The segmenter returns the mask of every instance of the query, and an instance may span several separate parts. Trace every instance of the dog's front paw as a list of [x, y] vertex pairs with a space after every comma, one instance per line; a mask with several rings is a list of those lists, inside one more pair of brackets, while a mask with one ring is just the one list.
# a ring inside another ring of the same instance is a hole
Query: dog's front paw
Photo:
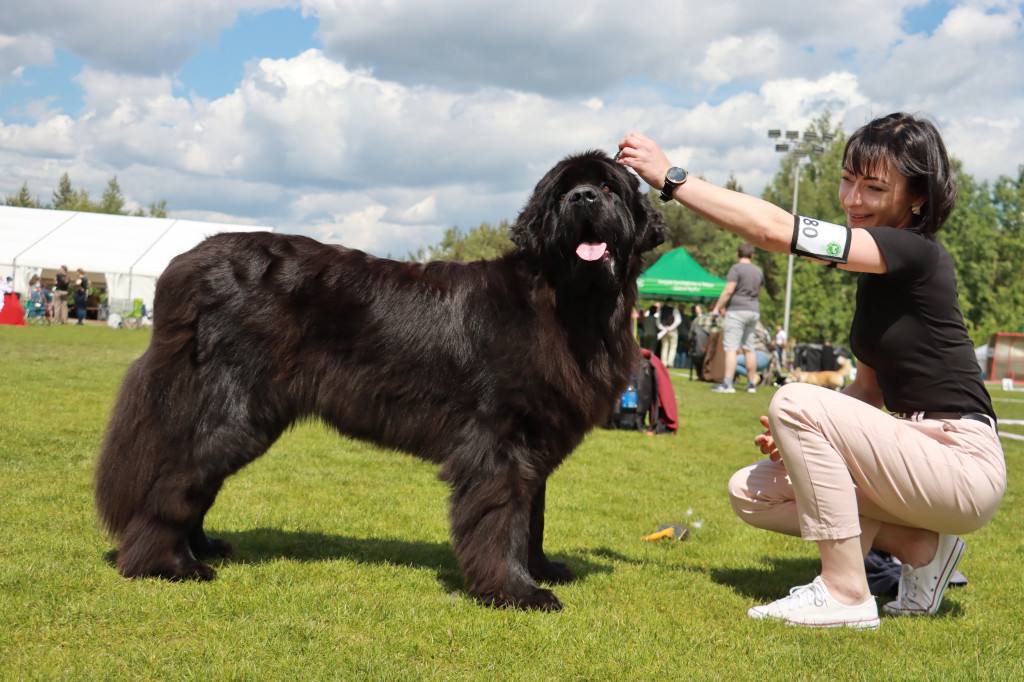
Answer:
[[193, 554], [198, 558], [226, 558], [232, 553], [232, 546], [227, 542], [220, 539], [204, 536], [199, 542], [195, 542], [190, 545]]
[[198, 561], [193, 561], [185, 564], [179, 569], [168, 575], [162, 576], [174, 581], [210, 581], [214, 579], [216, 575], [216, 571], [211, 567]]
[[531, 562], [529, 568], [530, 574], [536, 581], [554, 584], [565, 584], [574, 581], [577, 576], [566, 564], [559, 562], [552, 562], [545, 559], [543, 561]]
[[551, 590], [538, 588], [525, 595], [512, 595], [504, 593], [477, 596], [478, 600], [486, 606], [501, 608], [514, 608], [522, 610], [533, 610], [558, 611], [563, 608], [563, 604]]
[[516, 607], [525, 610], [559, 611], [563, 609], [563, 604], [551, 590], [540, 588], [527, 597], [520, 599]]

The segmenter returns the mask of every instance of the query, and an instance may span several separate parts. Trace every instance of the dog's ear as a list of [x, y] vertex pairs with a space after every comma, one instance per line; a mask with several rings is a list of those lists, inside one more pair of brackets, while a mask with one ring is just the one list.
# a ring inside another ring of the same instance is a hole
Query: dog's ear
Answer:
[[640, 246], [642, 252], [650, 251], [665, 241], [667, 227], [663, 212], [652, 204], [647, 194], [641, 193], [638, 187], [636, 191], [638, 196], [637, 207], [634, 212], [638, 233], [637, 241]]
[[544, 226], [545, 217], [549, 209], [546, 199], [551, 190], [555, 169], [552, 169], [538, 182], [526, 204], [522, 209], [510, 229], [510, 235], [513, 242], [520, 250], [533, 254], [540, 253], [540, 233]]
[[616, 171], [622, 174], [627, 185], [631, 187], [633, 196], [632, 210], [635, 226], [637, 232], [635, 241], [641, 253], [649, 251], [666, 241], [667, 226], [663, 212], [651, 202], [648, 194], [642, 191], [639, 176], [616, 163], [611, 161]]
[[535, 254], [538, 250], [538, 242], [537, 233], [541, 226], [541, 219], [539, 213], [531, 208], [536, 202], [533, 198], [530, 203], [522, 210], [510, 229], [510, 236], [512, 241], [519, 250]]

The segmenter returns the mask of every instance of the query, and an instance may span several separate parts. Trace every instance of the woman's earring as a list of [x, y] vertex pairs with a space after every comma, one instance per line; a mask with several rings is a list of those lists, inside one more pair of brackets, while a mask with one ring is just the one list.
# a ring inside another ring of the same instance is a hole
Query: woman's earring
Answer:
[[920, 215], [921, 213], [921, 205], [913, 204], [910, 207], [912, 214], [916, 215]]

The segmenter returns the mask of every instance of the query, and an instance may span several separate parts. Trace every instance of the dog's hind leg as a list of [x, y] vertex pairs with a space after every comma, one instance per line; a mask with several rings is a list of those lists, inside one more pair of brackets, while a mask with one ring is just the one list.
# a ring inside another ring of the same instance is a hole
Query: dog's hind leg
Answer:
[[532, 577], [528, 565], [530, 534], [530, 510], [537, 484], [530, 485], [518, 474], [518, 467], [509, 463], [501, 465], [491, 462], [497, 471], [492, 470], [486, 477], [481, 477], [479, 471], [464, 471], [454, 477], [449, 466], [441, 474], [452, 486], [453, 490], [450, 500], [450, 511], [453, 546], [457, 560], [469, 583], [468, 593], [485, 605], [514, 607], [524, 609], [561, 610], [562, 604], [554, 593], [539, 586]]
[[560, 562], [551, 562], [544, 553], [543, 544], [546, 482], [541, 484], [539, 488], [534, 495], [530, 512], [530, 532], [528, 556], [528, 565], [531, 576], [539, 582], [562, 584], [573, 581], [576, 577], [573, 571], [566, 565]]
[[223, 558], [229, 556], [232, 550], [231, 545], [226, 541], [216, 538], [212, 538], [206, 535], [203, 526], [206, 513], [212, 505], [220, 489], [222, 482], [214, 486], [209, 486], [207, 498], [201, 509], [201, 515], [189, 533], [189, 545], [194, 556], [200, 559], [207, 558]]
[[143, 499], [139, 510], [123, 532], [117, 562], [118, 569], [127, 577], [157, 576], [175, 580], [195, 579], [208, 581], [216, 576], [214, 569], [202, 562], [200, 558], [225, 556], [231, 551], [228, 543], [207, 537], [203, 529], [204, 519], [226, 477], [263, 453], [275, 439], [276, 433], [257, 436], [251, 432], [243, 437], [244, 430], [226, 425], [216, 432], [204, 435], [198, 452], [181, 453], [173, 462], [167, 461]]
[[195, 492], [199, 486], [198, 476], [172, 472], [159, 476], [144, 499], [143, 506], [123, 531], [117, 559], [117, 568], [126, 577], [156, 576], [172, 580], [198, 579], [209, 580], [215, 576], [215, 570], [198, 560], [192, 550], [189, 533], [199, 515]]

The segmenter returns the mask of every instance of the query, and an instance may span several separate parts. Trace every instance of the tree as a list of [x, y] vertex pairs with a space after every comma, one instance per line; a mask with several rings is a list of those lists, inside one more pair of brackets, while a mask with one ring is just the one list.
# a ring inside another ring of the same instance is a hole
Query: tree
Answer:
[[57, 210], [88, 212], [100, 212], [100, 206], [90, 199], [88, 191], [84, 188], [74, 189], [66, 172], [61, 176], [58, 186], [54, 191], [50, 207]]
[[144, 217], [167, 218], [169, 214], [167, 208], [167, 203], [164, 199], [158, 202], [155, 201], [150, 203], [146, 209], [140, 207], [131, 215], [138, 217]]
[[28, 187], [26, 180], [17, 194], [5, 196], [5, 205], [10, 206], [29, 208], [42, 208], [42, 205], [38, 198], [32, 197]]
[[981, 338], [976, 340], [986, 341], [991, 334], [997, 331], [1007, 331], [1024, 332], [1024, 279], [1021, 275], [1024, 270], [1024, 165], [1020, 165], [1016, 178], [1000, 177], [995, 186], [994, 201], [999, 223], [998, 261], [994, 263], [993, 278], [988, 292], [991, 297], [991, 304], [980, 330]]
[[[677, 248], [685, 248], [688, 254], [700, 265], [711, 274], [723, 277], [734, 262], [736, 249], [740, 242], [739, 238], [723, 230], [707, 219], [681, 205], [674, 201], [661, 205], [657, 192], [652, 190], [649, 194], [650, 201], [656, 206], [660, 205], [666, 222], [666, 240], [648, 258], [648, 267], [656, 262], [664, 254]], [[725, 187], [737, 191], [744, 191], [734, 177], [731, 175]]]
[[[794, 262], [790, 330], [791, 337], [804, 342], [829, 341], [846, 344], [852, 318], [857, 275], [824, 267], [797, 257]], [[800, 163], [799, 213], [845, 225], [845, 214], [838, 198], [842, 153], [846, 137], [827, 112], [808, 126], [808, 131], [834, 136], [834, 142], [824, 155], [810, 157]], [[666, 243], [656, 250], [656, 256], [682, 246], [709, 273], [723, 277], [736, 259], [736, 249], [741, 239], [672, 201], [663, 208], [668, 227]], [[769, 327], [783, 322], [789, 256], [758, 250], [753, 260], [765, 273], [765, 292], [761, 299], [761, 320]], [[781, 159], [779, 171], [761, 197], [789, 211], [793, 210], [794, 176], [798, 162], [796, 156], [788, 155]], [[730, 177], [725, 186], [735, 191], [744, 191], [734, 177]]]
[[[99, 202], [92, 201], [86, 188], [74, 189], [68, 174], [64, 172], [59, 181], [58, 186], [53, 192], [50, 204], [45, 207], [60, 210], [99, 213], [117, 215], [128, 215], [126, 208], [127, 200], [123, 194], [116, 175], [111, 178]], [[18, 194], [7, 196], [7, 204], [40, 208], [44, 207], [37, 199], [33, 200], [29, 194], [26, 182]], [[168, 218], [167, 201], [161, 200], [149, 203], [148, 210], [140, 208], [132, 215]], [[16, 202], [35, 202], [31, 204], [25, 203], [11, 203]]]
[[511, 249], [513, 245], [510, 234], [510, 224], [508, 220], [502, 220], [497, 227], [485, 222], [465, 234], [456, 226], [448, 229], [440, 244], [435, 247], [428, 247], [410, 255], [410, 259], [422, 262], [437, 260], [469, 261], [483, 259], [491, 259], [499, 257]]
[[148, 207], [148, 214], [150, 217], [161, 218], [167, 218], [169, 214], [167, 208], [167, 201], [164, 200], [151, 202]]
[[1000, 218], [987, 183], [979, 184], [963, 171], [960, 162], [953, 159], [953, 172], [957, 179], [959, 189], [957, 205], [936, 237], [943, 242], [954, 261], [958, 282], [959, 305], [969, 332], [974, 341], [984, 343], [979, 337], [988, 338], [985, 330], [992, 322], [991, 313], [996, 302], [995, 291], [999, 271], [1001, 232], [999, 224]]
[[105, 214], [126, 215], [127, 211], [124, 210], [125, 200], [118, 182], [116, 175], [108, 181], [107, 187], [103, 194], [97, 211]]
[[77, 201], [75, 192], [70, 181], [68, 173], [65, 172], [60, 178], [57, 189], [54, 190], [50, 206], [54, 209], [59, 210], [75, 210], [75, 205]]

